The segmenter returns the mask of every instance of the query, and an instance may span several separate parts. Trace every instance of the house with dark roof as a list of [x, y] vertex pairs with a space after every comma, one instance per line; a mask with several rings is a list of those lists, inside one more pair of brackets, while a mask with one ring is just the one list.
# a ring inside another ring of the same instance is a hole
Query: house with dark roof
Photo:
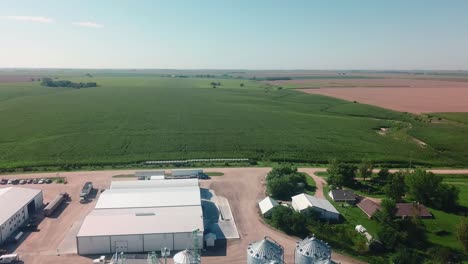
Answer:
[[425, 206], [419, 203], [397, 203], [396, 205], [397, 211], [395, 215], [397, 217], [403, 218], [417, 216], [421, 218], [430, 218], [434, 217], [432, 215]]
[[349, 203], [354, 204], [356, 200], [356, 197], [353, 191], [352, 190], [336, 189], [332, 189], [334, 190], [330, 190], [328, 194], [333, 201], [338, 202], [345, 202]]

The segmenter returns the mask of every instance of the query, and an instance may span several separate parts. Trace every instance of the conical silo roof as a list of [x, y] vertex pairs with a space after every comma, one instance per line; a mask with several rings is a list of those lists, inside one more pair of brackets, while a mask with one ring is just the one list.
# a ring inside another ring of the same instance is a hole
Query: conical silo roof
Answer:
[[191, 251], [186, 249], [186, 250], [179, 252], [178, 253], [174, 255], [173, 260], [175, 264], [196, 264], [198, 263], [194, 253]]
[[307, 238], [303, 240], [297, 244], [296, 249], [297, 253], [298, 253], [306, 257], [314, 258], [316, 260], [327, 260], [331, 259], [331, 248], [324, 242], [312, 236]]
[[283, 250], [282, 249], [279, 245], [272, 241], [268, 240], [266, 238], [262, 240], [254, 243], [249, 246], [247, 250], [248, 255], [256, 259], [265, 260], [274, 260], [281, 261], [282, 259]]

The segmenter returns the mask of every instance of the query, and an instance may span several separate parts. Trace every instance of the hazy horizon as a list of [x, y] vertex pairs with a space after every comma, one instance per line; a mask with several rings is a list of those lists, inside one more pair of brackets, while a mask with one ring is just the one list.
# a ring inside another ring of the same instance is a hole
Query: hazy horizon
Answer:
[[201, 2], [193, 1], [96, 1], [18, 0], [0, 1], [0, 29], [5, 36], [0, 43], [0, 68], [53, 69], [121, 69], [246, 70], [403, 70], [468, 71], [468, 30], [467, 1], [405, 1], [379, 2], [367, 0], [358, 2], [328, 1], [248, 1], [222, 2], [211, 0]]

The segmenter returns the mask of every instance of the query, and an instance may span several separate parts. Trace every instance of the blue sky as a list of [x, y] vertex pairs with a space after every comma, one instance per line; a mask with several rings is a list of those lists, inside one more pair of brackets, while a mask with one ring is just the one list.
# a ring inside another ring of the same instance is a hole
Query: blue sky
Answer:
[[357, 1], [331, 0], [287, 0], [202, 0], [198, 1], [114, 0], [28, 0], [1, 0], [0, 5], [0, 67], [105, 68], [145, 68], [264, 69], [429, 69], [468, 70], [468, 1], [460, 0], [441, 1], [421, 0], [361, 0]]

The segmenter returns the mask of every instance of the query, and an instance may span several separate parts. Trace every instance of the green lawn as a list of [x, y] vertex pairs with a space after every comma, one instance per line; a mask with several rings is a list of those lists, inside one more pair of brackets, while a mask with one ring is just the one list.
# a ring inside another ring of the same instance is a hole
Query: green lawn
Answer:
[[433, 243], [449, 247], [454, 249], [461, 250], [461, 246], [455, 235], [456, 227], [459, 224], [461, 217], [456, 215], [447, 213], [437, 210], [431, 208], [430, 211], [434, 215], [434, 219], [429, 219], [423, 220], [424, 224], [425, 224], [429, 241]]
[[316, 184], [312, 177], [307, 174], [305, 174], [306, 178], [306, 181], [307, 185], [305, 189], [305, 193], [309, 194], [310, 195], [314, 195], [316, 190]]
[[[61, 78], [77, 82], [82, 81], [97, 81], [102, 87], [82, 89], [40, 87], [39, 83], [0, 84], [0, 168], [17, 167], [71, 165], [78, 164], [83, 166], [125, 164], [149, 160], [165, 160], [199, 158], [249, 158], [263, 161], [324, 163], [331, 158], [357, 162], [363, 158], [370, 158], [377, 162], [407, 164], [410, 158], [414, 164], [428, 164], [436, 166], [462, 165], [468, 162], [468, 150], [460, 145], [460, 137], [464, 138], [468, 130], [458, 127], [451, 132], [450, 126], [435, 134], [444, 138], [428, 136], [425, 142], [445, 148], [442, 154], [438, 148], [422, 148], [409, 140], [380, 136], [375, 131], [380, 127], [393, 127], [402, 122], [417, 122], [404, 114], [372, 106], [363, 105], [323, 96], [306, 94], [291, 90], [266, 89], [264, 83], [237, 79], [168, 78], [154, 77], [147, 73], [134, 78], [129, 74], [107, 74], [90, 78], [79, 77]], [[415, 125], [418, 134], [434, 134], [432, 125]], [[211, 81], [221, 82], [222, 86], [213, 90]], [[240, 83], [246, 84], [242, 89]]]

